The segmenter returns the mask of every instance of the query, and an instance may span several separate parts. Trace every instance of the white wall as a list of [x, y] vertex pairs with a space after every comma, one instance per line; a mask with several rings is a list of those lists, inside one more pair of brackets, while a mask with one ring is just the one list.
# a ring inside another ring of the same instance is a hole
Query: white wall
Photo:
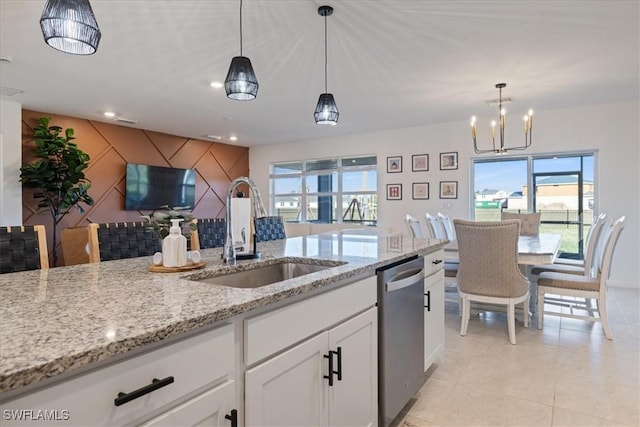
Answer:
[[19, 181], [22, 149], [21, 127], [22, 117], [21, 113], [22, 107], [20, 103], [0, 100], [0, 162], [2, 169], [0, 176], [0, 226], [22, 225], [22, 186]]
[[[401, 231], [407, 230], [402, 218], [408, 213], [420, 219], [424, 219], [424, 213], [441, 211], [453, 218], [468, 218], [471, 205], [469, 179], [472, 159], [475, 155], [471, 141], [469, 123], [466, 121], [399, 129], [342, 137], [265, 146], [252, 147], [249, 152], [251, 176], [264, 196], [268, 197], [268, 182], [269, 164], [274, 162], [349, 155], [374, 154], [378, 156], [379, 225]], [[549, 111], [536, 111], [532, 146], [526, 153], [540, 153], [582, 150], [598, 150], [598, 211], [607, 213], [611, 219], [626, 215], [626, 224], [617, 247], [610, 284], [616, 286], [640, 288], [640, 166], [639, 100], [635, 100]], [[520, 116], [508, 117], [506, 138], [508, 145], [519, 144], [523, 138]], [[439, 171], [439, 152], [457, 151], [459, 155], [459, 170]], [[439, 200], [439, 181], [459, 181], [458, 200]], [[430, 183], [430, 200], [411, 200], [411, 183], [425, 181]], [[411, 172], [411, 154], [429, 154], [429, 172]], [[387, 201], [385, 195], [387, 183], [402, 183], [404, 198], [400, 201]], [[403, 173], [386, 173], [386, 157], [403, 156]]]

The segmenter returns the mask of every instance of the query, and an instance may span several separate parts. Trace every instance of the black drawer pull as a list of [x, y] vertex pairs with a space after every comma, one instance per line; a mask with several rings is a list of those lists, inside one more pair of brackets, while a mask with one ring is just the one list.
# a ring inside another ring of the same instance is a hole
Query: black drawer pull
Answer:
[[119, 406], [138, 398], [143, 396], [156, 390], [166, 386], [174, 382], [174, 376], [169, 376], [169, 377], [159, 380], [155, 378], [153, 379], [151, 384], [148, 385], [129, 393], [122, 392], [118, 393], [118, 397], [114, 399], [115, 406]]
[[237, 411], [236, 409], [232, 409], [230, 412], [230, 416], [229, 414], [225, 415], [225, 419], [230, 420], [231, 422], [231, 427], [237, 427], [238, 425], [238, 420]]
[[337, 371], [333, 371], [337, 376], [337, 380], [340, 381], [342, 380], [342, 350], [340, 346], [338, 346], [336, 352], [333, 353], [337, 355]]
[[333, 386], [333, 375], [335, 372], [333, 368], [333, 354], [334, 352], [330, 350], [328, 354], [324, 355], [324, 358], [328, 359], [328, 375], [324, 375], [323, 378], [328, 379], [328, 382], [329, 386]]
[[430, 298], [430, 290], [426, 292], [428, 293], [423, 294], [427, 297], [427, 305], [424, 306], [424, 308], [426, 308], [429, 313], [430, 311], [430, 307], [431, 303]]
[[441, 263], [444, 262], [440, 259], [436, 260], [434, 260], [433, 259], [432, 264], [436, 265]]

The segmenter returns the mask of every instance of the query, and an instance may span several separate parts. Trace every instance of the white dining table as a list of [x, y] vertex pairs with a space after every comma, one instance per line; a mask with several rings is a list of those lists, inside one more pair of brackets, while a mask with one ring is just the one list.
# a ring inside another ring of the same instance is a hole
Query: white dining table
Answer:
[[[556, 258], [560, 246], [561, 238], [561, 234], [541, 233], [540, 234], [528, 236], [520, 236], [518, 242], [518, 263], [523, 266], [527, 266], [541, 264], [552, 264]], [[453, 240], [444, 247], [444, 255], [445, 261], [459, 261], [458, 250], [458, 244], [457, 240]]]

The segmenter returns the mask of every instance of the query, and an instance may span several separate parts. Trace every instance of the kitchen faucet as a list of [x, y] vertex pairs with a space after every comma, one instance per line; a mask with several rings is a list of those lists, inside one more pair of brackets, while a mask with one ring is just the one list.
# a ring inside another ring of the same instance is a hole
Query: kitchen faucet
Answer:
[[[227, 191], [226, 204], [226, 237], [223, 252], [223, 259], [225, 264], [232, 265], [236, 263], [236, 253], [233, 240], [232, 231], [232, 222], [231, 201], [233, 193], [237, 186], [244, 183], [248, 185], [251, 193], [253, 193], [254, 218], [259, 218], [266, 217], [267, 213], [265, 208], [261, 199], [260, 193], [255, 183], [249, 177], [238, 177], [231, 182]], [[256, 247], [256, 240], [254, 237], [254, 254], [257, 254]]]

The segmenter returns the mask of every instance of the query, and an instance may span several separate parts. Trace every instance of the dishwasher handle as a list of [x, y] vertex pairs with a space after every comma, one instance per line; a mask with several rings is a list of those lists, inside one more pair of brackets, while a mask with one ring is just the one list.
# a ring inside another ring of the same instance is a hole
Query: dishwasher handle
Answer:
[[387, 292], [391, 292], [405, 288], [423, 280], [423, 268], [416, 268], [409, 270], [405, 271], [394, 276], [387, 282], [385, 287]]

